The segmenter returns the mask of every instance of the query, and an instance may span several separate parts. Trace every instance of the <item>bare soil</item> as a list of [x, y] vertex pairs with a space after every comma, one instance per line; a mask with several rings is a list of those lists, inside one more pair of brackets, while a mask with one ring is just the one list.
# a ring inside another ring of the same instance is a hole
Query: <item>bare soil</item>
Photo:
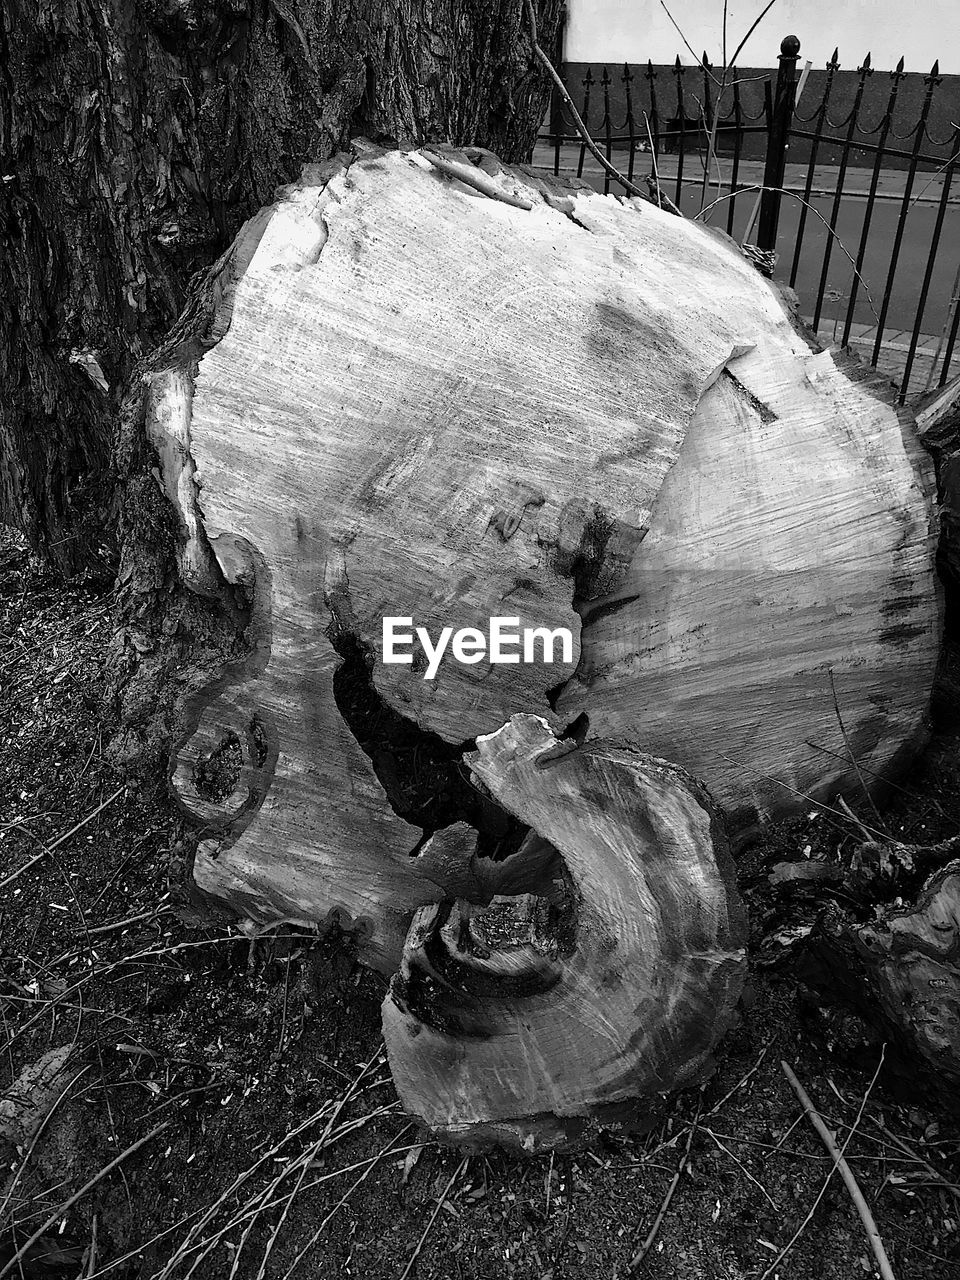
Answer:
[[[898, 1280], [960, 1278], [960, 1132], [881, 1071], [875, 1046], [841, 1057], [830, 1050], [846, 1040], [762, 945], [778, 907], [763, 890], [770, 862], [801, 857], [808, 845], [853, 837], [814, 815], [780, 827], [743, 856], [743, 877], [755, 922], [756, 964], [739, 1025], [723, 1044], [716, 1073], [703, 1090], [668, 1099], [662, 1124], [645, 1136], [611, 1135], [586, 1152], [543, 1159], [450, 1150], [433, 1144], [401, 1113], [382, 1054], [379, 1013], [383, 983], [354, 964], [338, 940], [272, 933], [257, 939], [192, 907], [183, 880], [192, 838], [168, 800], [165, 779], [134, 783], [112, 770], [106, 750], [116, 723], [108, 692], [118, 630], [110, 595], [96, 583], [62, 585], [8, 533], [0, 539], [0, 1016], [0, 1104], [17, 1077], [51, 1047], [71, 1048], [64, 1084], [38, 1140], [9, 1155], [16, 1181], [0, 1220], [0, 1277], [113, 1277], [123, 1280], [271, 1280], [337, 1277], [502, 1280], [623, 1280], [658, 1215], [685, 1152], [690, 1154], [650, 1249], [634, 1274], [656, 1280], [846, 1280], [878, 1274], [858, 1216], [831, 1163], [786, 1082], [779, 1061], [789, 1062], [838, 1136], [874, 1213]], [[960, 826], [957, 741], [941, 738], [887, 815], [907, 838], [949, 836]]]

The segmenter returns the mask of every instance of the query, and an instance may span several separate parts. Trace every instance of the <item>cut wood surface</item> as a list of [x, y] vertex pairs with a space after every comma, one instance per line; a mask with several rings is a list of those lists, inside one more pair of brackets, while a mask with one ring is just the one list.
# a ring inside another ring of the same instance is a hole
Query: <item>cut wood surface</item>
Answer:
[[754, 816], [790, 812], [807, 796], [824, 799], [851, 787], [862, 792], [852, 759], [870, 783], [897, 772], [897, 755], [921, 740], [940, 643], [940, 602], [935, 574], [932, 475], [904, 411], [897, 413], [879, 377], [838, 352], [813, 353], [789, 325], [769, 326], [703, 397], [674, 467], [664, 481], [654, 519], [619, 592], [592, 602], [583, 626], [581, 666], [558, 700], [557, 713], [569, 718], [588, 710], [593, 732], [630, 741], [675, 760], [703, 779], [740, 827]]
[[[184, 579], [202, 593], [225, 581], [253, 613], [251, 657], [192, 704], [173, 782], [188, 810], [223, 833], [202, 845], [193, 873], [199, 886], [255, 918], [326, 919], [332, 913], [362, 932], [361, 954], [387, 970], [399, 961], [405, 913], [442, 895], [412, 852], [422, 833], [466, 814], [457, 800], [440, 816], [416, 812], [441, 785], [435, 776], [413, 779], [395, 739], [419, 735], [425, 753], [448, 778], [465, 744], [522, 710], [552, 716], [548, 693], [572, 675], [576, 662], [465, 666], [448, 659], [430, 682], [420, 666], [386, 666], [380, 660], [383, 615], [411, 617], [435, 636], [443, 626], [487, 628], [492, 615], [516, 617], [520, 627], [580, 628], [573, 600], [616, 589], [649, 522], [656, 497], [704, 390], [744, 347], [749, 301], [757, 288], [749, 268], [731, 272], [729, 246], [655, 209], [578, 195], [560, 198], [485, 158], [484, 178], [533, 205], [528, 209], [491, 198], [442, 174], [419, 155], [372, 151], [312, 173], [245, 229], [218, 276], [213, 339], [195, 377], [179, 365], [151, 376], [147, 428], [164, 461], [162, 474], [182, 520]], [[232, 745], [246, 757], [214, 796], [192, 782], [203, 759]], [[257, 764], [250, 742], [252, 724], [271, 748]]]
[[467, 761], [495, 798], [530, 828], [528, 848], [555, 851], [556, 864], [543, 860], [539, 885], [477, 908], [462, 900], [420, 910], [414, 920], [401, 967], [384, 1004], [384, 1028], [391, 1069], [405, 1108], [447, 1138], [510, 1141], [534, 1150], [579, 1139], [590, 1124], [638, 1123], [651, 1113], [658, 1095], [699, 1081], [709, 1068], [712, 1049], [731, 1022], [745, 972], [745, 927], [726, 841], [704, 788], [671, 764], [602, 742], [559, 744], [542, 718], [521, 714], [494, 735], [481, 737]]
[[[804, 793], [850, 785], [853, 776], [830, 694], [832, 671], [847, 738], [874, 776], [918, 733], [938, 645], [927, 471], [899, 415], [831, 355], [809, 351], [778, 295], [721, 235], [646, 205], [538, 181], [479, 152], [446, 152], [442, 170], [419, 154], [366, 148], [312, 171], [244, 229], [213, 282], [216, 307], [198, 373], [179, 365], [153, 375], [147, 428], [161, 455], [163, 480], [181, 515], [184, 579], [208, 595], [229, 588], [254, 614], [252, 656], [192, 704], [173, 781], [190, 812], [221, 829], [196, 858], [196, 882], [257, 918], [341, 919], [363, 932], [362, 953], [387, 970], [397, 962], [407, 913], [438, 898], [436, 884], [411, 853], [423, 833], [465, 817], [459, 754], [517, 712], [537, 712], [558, 728], [587, 712], [590, 732], [676, 759], [705, 778], [731, 810], [789, 810]], [[442, 627], [486, 629], [491, 615], [516, 617], [520, 627], [585, 627], [585, 653], [568, 663], [441, 665], [436, 678], [379, 660], [383, 616], [409, 617], [436, 636]], [[191, 780], [203, 758], [230, 744], [247, 744], [228, 793], [202, 796]], [[417, 735], [449, 787], [410, 764]], [[496, 199], [449, 174], [473, 163]], [[273, 746], [257, 764], [250, 725]], [[449, 801], [427, 803], [440, 786]]]

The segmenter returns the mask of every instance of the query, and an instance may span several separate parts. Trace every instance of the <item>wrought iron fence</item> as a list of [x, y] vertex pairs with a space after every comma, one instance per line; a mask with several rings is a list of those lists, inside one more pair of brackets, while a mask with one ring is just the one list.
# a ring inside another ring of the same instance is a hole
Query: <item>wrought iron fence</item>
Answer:
[[[686, 214], [722, 227], [738, 241], [781, 252], [776, 275], [797, 290], [803, 314], [824, 337], [852, 347], [898, 380], [900, 401], [946, 383], [954, 365], [960, 321], [960, 192], [953, 187], [960, 145], [960, 78], [945, 97], [937, 63], [928, 75], [904, 72], [903, 59], [890, 73], [873, 69], [869, 52], [855, 72], [842, 74], [837, 51], [822, 70], [797, 72], [801, 46], [794, 36], [782, 41], [777, 71], [742, 71], [712, 67], [705, 53], [699, 66], [683, 66], [678, 56], [672, 68], [623, 66], [623, 72], [589, 67], [574, 80], [570, 64], [562, 64], [567, 87], [598, 146], [631, 182], [650, 180]], [[595, 164], [556, 92], [536, 160], [557, 173], [574, 173], [606, 192], [618, 190], [618, 182]], [[934, 122], [941, 116], [949, 123], [938, 132]]]

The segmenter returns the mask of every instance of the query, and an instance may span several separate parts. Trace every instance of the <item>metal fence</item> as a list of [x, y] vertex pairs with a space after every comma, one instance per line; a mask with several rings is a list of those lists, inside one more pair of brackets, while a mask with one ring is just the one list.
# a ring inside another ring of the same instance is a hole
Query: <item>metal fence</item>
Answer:
[[[575, 84], [570, 64], [561, 64], [566, 85], [600, 150], [632, 183], [651, 179], [684, 213], [720, 226], [739, 241], [781, 253], [775, 274], [797, 290], [803, 314], [822, 337], [851, 346], [898, 381], [901, 401], [947, 382], [954, 360], [960, 323], [960, 192], [953, 187], [960, 146], [960, 78], [944, 93], [937, 63], [928, 75], [904, 72], [903, 59], [893, 71], [875, 71], [868, 53], [860, 67], [842, 74], [837, 51], [823, 69], [804, 68], [798, 79], [799, 41], [790, 35], [781, 44], [777, 70], [744, 72], [713, 67], [704, 53], [700, 66], [624, 67], [613, 76], [607, 67], [582, 69]], [[574, 173], [606, 192], [625, 190], [592, 159], [558, 93], [554, 94], [548, 128], [541, 136], [535, 161], [559, 173]]]

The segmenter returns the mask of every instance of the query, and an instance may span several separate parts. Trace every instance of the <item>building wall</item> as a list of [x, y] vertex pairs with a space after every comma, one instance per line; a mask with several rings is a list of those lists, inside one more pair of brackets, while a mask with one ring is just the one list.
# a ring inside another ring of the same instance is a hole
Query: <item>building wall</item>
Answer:
[[[908, 71], [928, 72], [935, 59], [939, 59], [941, 72], [960, 73], [960, 3], [956, 0], [916, 0], [907, 7], [899, 0], [779, 0], [754, 33], [739, 60], [741, 66], [774, 66], [782, 36], [793, 33], [801, 40], [801, 60], [810, 59], [814, 68], [823, 67], [837, 46], [842, 67], [855, 69], [869, 48], [874, 67], [893, 68], [902, 54]], [[658, 0], [569, 0], [565, 56], [569, 62], [590, 63], [618, 62], [672, 64], [677, 53], [686, 64], [694, 61]], [[721, 62], [723, 0], [665, 0], [698, 58], [705, 49], [712, 63]], [[762, 0], [728, 0], [728, 55], [732, 52], [763, 7]]]

